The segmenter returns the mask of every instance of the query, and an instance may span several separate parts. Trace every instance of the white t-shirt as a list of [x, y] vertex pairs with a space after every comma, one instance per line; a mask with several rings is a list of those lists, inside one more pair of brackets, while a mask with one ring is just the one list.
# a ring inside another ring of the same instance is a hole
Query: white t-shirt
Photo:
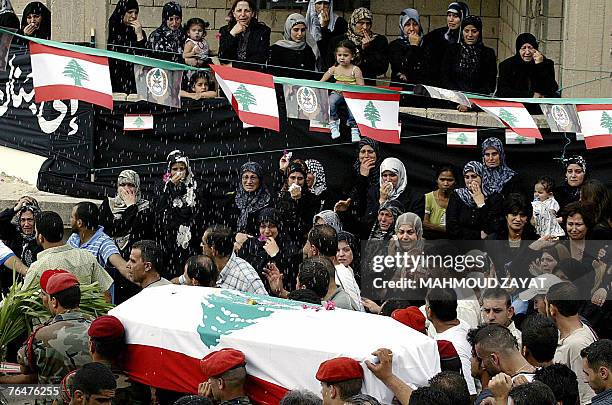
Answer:
[[470, 327], [464, 320], [458, 320], [460, 321], [459, 325], [453, 327], [441, 333], [438, 333], [435, 337], [436, 340], [443, 340], [450, 341], [453, 345], [459, 356], [462, 366], [462, 370], [471, 396], [477, 393], [474, 379], [471, 375], [471, 359], [472, 351], [471, 346], [467, 340], [467, 334], [470, 328]]
[[363, 302], [362, 304], [360, 289], [354, 277], [353, 271], [342, 264], [337, 264], [339, 265], [335, 265], [336, 273], [336, 284], [341, 287], [348, 294], [355, 304], [354, 307], [363, 312], [364, 311]]
[[583, 405], [590, 403], [592, 398], [595, 394], [588, 384], [584, 382], [582, 365], [583, 361], [580, 355], [581, 350], [597, 340], [594, 334], [588, 326], [583, 324], [582, 327], [574, 331], [563, 339], [559, 339], [558, 344], [553, 361], [556, 363], [561, 363], [566, 365], [571, 368], [578, 377], [578, 384], [580, 399], [580, 404]]
[[10, 257], [15, 256], [14, 252], [1, 241], [0, 242], [0, 266], [4, 265], [4, 264]]

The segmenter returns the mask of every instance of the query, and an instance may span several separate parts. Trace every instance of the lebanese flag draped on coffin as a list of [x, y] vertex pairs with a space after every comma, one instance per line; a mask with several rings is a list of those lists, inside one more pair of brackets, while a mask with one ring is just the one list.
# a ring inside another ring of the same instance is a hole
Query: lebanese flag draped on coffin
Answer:
[[173, 285], [145, 289], [137, 295], [113, 309], [109, 313], [120, 319], [125, 328], [128, 347], [125, 368], [128, 374], [139, 382], [156, 387], [175, 391], [195, 393], [203, 378], [198, 361], [212, 351], [230, 347], [243, 351], [246, 356], [248, 374], [247, 391], [254, 403], [276, 405], [289, 389], [307, 389], [313, 392], [320, 392], [320, 384], [314, 377], [321, 362], [340, 356], [348, 356], [361, 362], [365, 375], [363, 391], [387, 403], [391, 403], [393, 395], [365, 366], [364, 359], [373, 360], [372, 352], [383, 346], [393, 350], [393, 370], [401, 379], [417, 386], [427, 385], [427, 380], [440, 371], [438, 350], [434, 340], [390, 318], [341, 309], [327, 310], [319, 306], [307, 306], [300, 302], [221, 289]]
[[215, 74], [217, 81], [242, 122], [249, 125], [279, 131], [279, 114], [276, 94], [272, 75], [258, 72], [250, 71], [219, 65], [210, 65]]
[[500, 100], [469, 99], [475, 104], [499, 120], [507, 127], [511, 129], [517, 134], [526, 137], [541, 139], [543, 138], [534, 120], [522, 103], [512, 102]]
[[29, 44], [36, 102], [59, 100], [76, 99], [105, 107], [113, 109], [112, 89], [108, 64], [108, 58], [83, 54], [30, 42]]
[[363, 93], [343, 91], [343, 95], [348, 106], [358, 126], [361, 135], [385, 143], [400, 144], [399, 113], [399, 107], [400, 93], [385, 93], [381, 94], [373, 93]]
[[606, 147], [612, 147], [612, 104], [590, 104], [588, 105], [577, 105], [576, 108], [579, 118], [585, 143], [587, 149]]

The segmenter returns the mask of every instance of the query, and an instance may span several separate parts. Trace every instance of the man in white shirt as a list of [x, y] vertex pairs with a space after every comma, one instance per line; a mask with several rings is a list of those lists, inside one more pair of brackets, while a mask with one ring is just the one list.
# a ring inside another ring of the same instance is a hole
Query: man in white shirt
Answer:
[[553, 362], [565, 364], [578, 376], [578, 384], [581, 405], [589, 404], [595, 393], [583, 379], [583, 361], [580, 354], [581, 350], [587, 347], [597, 339], [595, 333], [586, 325], [581, 322], [578, 313], [581, 303], [579, 289], [570, 282], [563, 282], [550, 287], [546, 296], [546, 306], [548, 315], [552, 318], [559, 331], [559, 339]]
[[453, 345], [459, 356], [461, 362], [463, 374], [467, 384], [470, 395], [476, 395], [476, 388], [474, 380], [471, 375], [471, 346], [467, 340], [467, 334], [469, 330], [469, 325], [464, 321], [457, 319], [457, 293], [452, 289], [432, 289], [427, 293], [425, 310], [427, 318], [436, 330], [436, 334], [435, 339], [450, 341]]
[[484, 291], [482, 295], [481, 316], [484, 323], [491, 324], [498, 324], [508, 328], [516, 340], [519, 348], [522, 346], [522, 340], [521, 331], [517, 329], [512, 319], [515, 313], [510, 294], [506, 290], [499, 288], [492, 288]]

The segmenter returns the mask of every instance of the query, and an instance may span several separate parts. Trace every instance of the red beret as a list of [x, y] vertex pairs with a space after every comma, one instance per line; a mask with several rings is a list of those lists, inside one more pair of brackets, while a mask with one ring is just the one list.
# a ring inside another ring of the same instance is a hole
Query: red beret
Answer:
[[425, 317], [418, 307], [414, 306], [412, 306], [402, 309], [397, 309], [392, 312], [391, 317], [405, 325], [410, 327], [420, 332], [424, 333], [426, 329], [425, 324]]
[[67, 271], [59, 269], [51, 269], [43, 272], [40, 278], [40, 285], [42, 290], [46, 292], [47, 285], [49, 278], [53, 275], [61, 273], [68, 273]]
[[123, 337], [125, 333], [124, 327], [120, 320], [113, 316], [109, 315], [105, 315], [97, 318], [92, 322], [88, 330], [88, 336], [95, 338], [102, 338], [117, 339]]
[[70, 273], [66, 272], [62, 272], [60, 273], [54, 274], [50, 277], [48, 279], [46, 286], [46, 292], [51, 295], [65, 290], [72, 287], [80, 285], [76, 276]]
[[202, 359], [200, 361], [200, 366], [206, 380], [209, 378], [219, 376], [228, 371], [234, 368], [245, 365], [246, 361], [244, 353], [238, 350], [229, 348], [225, 348], [218, 351], [211, 352]]
[[340, 357], [328, 360], [321, 363], [316, 375], [316, 379], [322, 382], [331, 383], [340, 382], [364, 377], [364, 373], [360, 363], [351, 358], [345, 357]]

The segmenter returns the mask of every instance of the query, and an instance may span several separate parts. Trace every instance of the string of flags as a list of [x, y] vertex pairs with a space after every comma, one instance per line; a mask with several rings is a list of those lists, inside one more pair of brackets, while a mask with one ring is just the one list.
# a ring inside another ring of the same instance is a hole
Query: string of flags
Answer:
[[[279, 131], [280, 124], [278, 103], [274, 83], [292, 81], [283, 85], [288, 118], [307, 119], [311, 130], [317, 132], [329, 132], [329, 103], [327, 97], [329, 85], [309, 80], [278, 78], [268, 74], [238, 69], [227, 66], [213, 65], [212, 69], [219, 84], [240, 119], [248, 127], [254, 126]], [[36, 102], [66, 99], [76, 99], [112, 109], [113, 105], [108, 57], [74, 51], [63, 43], [61, 48], [42, 44], [38, 41], [29, 43]], [[552, 132], [575, 132], [577, 139], [584, 139], [587, 149], [612, 147], [612, 104], [603, 104], [597, 99], [580, 99], [573, 105], [564, 100], [555, 105], [549, 101], [540, 105]], [[400, 144], [399, 103], [401, 91], [365, 86], [342, 86], [347, 88], [343, 93], [348, 107], [355, 118], [361, 134], [385, 143]], [[495, 118], [507, 128], [506, 141], [512, 144], [531, 144], [542, 137], [537, 125], [523, 103], [501, 99], [468, 97], [461, 92], [424, 85], [430, 97], [447, 100], [460, 104], [475, 104]], [[173, 107], [180, 108], [180, 89], [183, 72], [174, 66], [160, 67], [135, 64], [134, 68], [138, 95], [143, 100]], [[473, 146], [474, 132], [466, 129], [459, 131], [449, 127], [447, 138], [448, 146]], [[143, 116], [138, 118], [124, 117], [124, 130], [144, 130], [153, 128], [152, 116]], [[102, 55], [113, 55], [112, 51], [105, 51]], [[537, 98], [528, 101], [535, 103]], [[0, 55], [5, 61], [6, 55]]]

